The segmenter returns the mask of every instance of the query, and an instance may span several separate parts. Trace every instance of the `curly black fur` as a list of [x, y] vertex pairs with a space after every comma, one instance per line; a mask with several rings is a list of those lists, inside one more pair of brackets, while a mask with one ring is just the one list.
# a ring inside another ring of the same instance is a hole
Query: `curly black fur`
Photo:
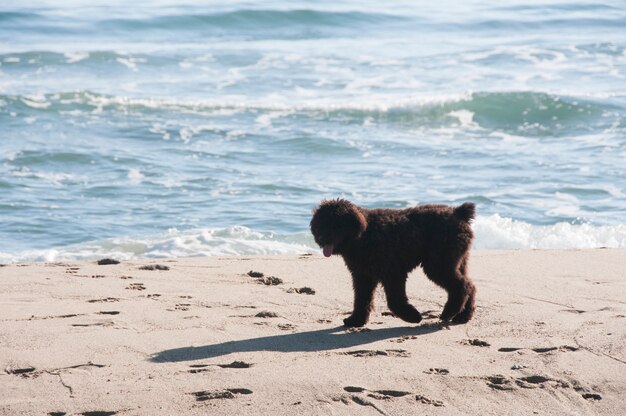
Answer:
[[467, 263], [473, 235], [470, 223], [475, 215], [475, 204], [465, 203], [455, 208], [442, 205], [426, 205], [405, 209], [364, 209], [344, 199], [324, 200], [314, 211], [310, 226], [316, 242], [323, 250], [325, 256], [341, 255], [352, 276], [354, 292], [354, 309], [352, 315], [343, 320], [346, 326], [362, 326], [366, 324], [373, 306], [373, 295], [379, 283], [383, 285], [389, 308], [395, 315], [408, 322], [414, 323], [421, 322], [422, 316], [408, 301], [406, 293], [406, 280], [409, 272], [421, 265], [427, 277], [447, 291], [448, 299], [441, 314], [441, 320], [457, 323], [466, 323], [472, 318], [475, 308], [475, 287], [467, 274]]

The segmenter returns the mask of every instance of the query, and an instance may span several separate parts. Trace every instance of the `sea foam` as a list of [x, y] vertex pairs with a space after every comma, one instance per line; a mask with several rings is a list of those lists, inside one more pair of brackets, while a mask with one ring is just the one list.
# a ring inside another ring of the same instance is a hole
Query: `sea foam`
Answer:
[[486, 217], [478, 217], [473, 226], [476, 237], [474, 248], [479, 249], [555, 249], [616, 248], [626, 248], [626, 224], [622, 224], [602, 226], [596, 226], [589, 224], [573, 224], [562, 222], [551, 225], [532, 225], [525, 222], [511, 219], [496, 214]]
[[[16, 253], [0, 252], [0, 263], [32, 261], [88, 260], [106, 257], [111, 257], [123, 260], [143, 258], [168, 258], [202, 256], [238, 256], [316, 253], [320, 250], [309, 233], [305, 231], [289, 234], [257, 231], [243, 226], [235, 226], [224, 228], [211, 228], [180, 231], [172, 228], [163, 234], [146, 237], [127, 237], [93, 241], [75, 245], [42, 250], [30, 250]], [[497, 249], [581, 249], [604, 248], [626, 248], [626, 224], [607, 226], [596, 226], [589, 224], [559, 223], [547, 226], [534, 225], [504, 217], [495, 214], [490, 216], [478, 216], [473, 225], [475, 236], [474, 249], [482, 250]]]

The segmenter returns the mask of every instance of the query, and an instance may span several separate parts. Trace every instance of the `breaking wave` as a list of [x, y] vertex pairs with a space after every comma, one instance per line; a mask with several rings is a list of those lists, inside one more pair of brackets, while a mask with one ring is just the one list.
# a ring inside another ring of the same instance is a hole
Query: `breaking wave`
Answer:
[[[182, 231], [172, 229], [163, 234], [150, 237], [131, 237], [115, 238], [50, 249], [25, 251], [17, 253], [0, 253], [0, 262], [4, 263], [34, 261], [86, 260], [112, 257], [121, 260], [148, 258], [174, 258], [178, 257], [264, 255], [317, 253], [319, 249], [308, 232], [285, 234], [257, 231], [241, 226], [224, 228], [212, 228]], [[553, 225], [539, 226], [503, 217], [496, 215], [478, 217], [473, 226], [475, 233], [474, 249], [580, 249], [603, 248], [626, 248], [626, 224], [606, 226], [596, 226], [589, 224], [558, 223]]]

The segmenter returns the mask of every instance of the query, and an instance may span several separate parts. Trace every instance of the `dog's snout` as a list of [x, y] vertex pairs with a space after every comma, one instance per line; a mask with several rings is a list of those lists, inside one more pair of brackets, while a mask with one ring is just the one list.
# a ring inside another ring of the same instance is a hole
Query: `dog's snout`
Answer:
[[325, 235], [323, 236], [319, 236], [317, 239], [317, 243], [321, 246], [327, 245], [330, 244], [330, 239], [328, 238], [329, 237]]

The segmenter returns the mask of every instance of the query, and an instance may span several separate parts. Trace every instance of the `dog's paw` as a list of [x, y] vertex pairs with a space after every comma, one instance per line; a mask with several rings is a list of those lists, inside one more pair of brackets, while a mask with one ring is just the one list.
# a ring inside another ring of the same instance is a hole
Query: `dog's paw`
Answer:
[[468, 316], [463, 316], [463, 314], [457, 314], [451, 318], [449, 317], [445, 319], [444, 319], [443, 315], [441, 316], [440, 317], [440, 321], [442, 325], [453, 325], [466, 324], [469, 320]]
[[355, 315], [354, 314], [343, 320], [345, 326], [350, 327], [360, 327], [364, 326], [367, 322], [368, 321], [366, 317]]
[[405, 321], [411, 323], [418, 323], [422, 321], [422, 317], [420, 313], [416, 310], [415, 313], [411, 313], [400, 317]]
[[422, 316], [418, 310], [410, 304], [406, 304], [399, 307], [392, 308], [392, 312], [401, 319], [406, 322], [413, 323], [418, 323], [422, 321]]
[[465, 324], [470, 321], [473, 315], [474, 310], [468, 310], [466, 309], [452, 318], [452, 323], [457, 324]]
[[439, 318], [442, 323], [446, 324], [450, 323], [450, 322], [454, 316], [450, 316], [450, 314], [446, 314], [442, 313]]
[[465, 324], [470, 320], [466, 317], [462, 317], [458, 315], [451, 320], [452, 325], [453, 324]]

